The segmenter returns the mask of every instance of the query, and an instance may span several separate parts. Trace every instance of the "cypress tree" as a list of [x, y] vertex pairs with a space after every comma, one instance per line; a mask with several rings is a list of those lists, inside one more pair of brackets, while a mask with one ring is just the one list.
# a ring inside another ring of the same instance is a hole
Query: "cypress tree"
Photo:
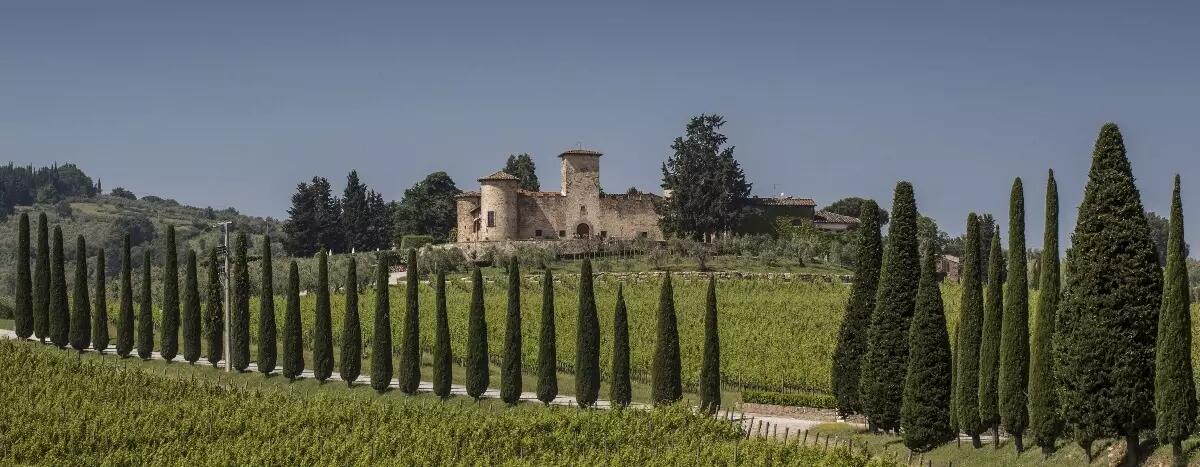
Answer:
[[15, 298], [14, 329], [19, 339], [26, 339], [33, 335], [34, 329], [33, 302], [33, 288], [30, 267], [30, 231], [28, 213], [23, 212], [20, 217], [18, 245], [16, 254], [17, 276], [17, 287]]
[[882, 258], [883, 244], [880, 233], [879, 210], [875, 200], [863, 200], [860, 210], [861, 219], [857, 261], [855, 265], [854, 278], [834, 353], [831, 386], [838, 405], [839, 415], [845, 416], [861, 412], [860, 389], [861, 363], [867, 349], [867, 333], [874, 308]]
[[334, 359], [332, 345], [331, 311], [328, 282], [328, 266], [327, 262], [328, 252], [322, 249], [318, 254], [318, 275], [316, 303], [314, 317], [313, 367], [314, 377], [322, 383], [331, 376], [334, 365]]
[[[277, 362], [277, 331], [274, 302], [273, 270], [271, 246], [271, 238], [267, 235], [263, 235], [262, 246], [258, 335], [258, 350], [257, 363], [258, 371], [268, 376], [275, 369]], [[354, 265], [351, 258], [351, 269]]]
[[623, 291], [623, 285], [619, 284], [618, 288], [616, 306], [614, 314], [614, 333], [612, 379], [610, 401], [612, 406], [618, 408], [625, 408], [631, 403], [632, 397], [630, 370], [630, 350], [627, 311]]
[[88, 295], [88, 270], [85, 238], [80, 234], [77, 238], [74, 285], [73, 286], [72, 315], [70, 320], [69, 339], [71, 347], [80, 352], [85, 350], [91, 345], [91, 305]]
[[351, 387], [361, 372], [362, 346], [361, 340], [362, 336], [358, 305], [357, 260], [351, 255], [348, 263], [345, 290], [345, 305], [344, 322], [341, 340], [341, 356], [339, 369], [340, 377]]
[[508, 270], [507, 312], [504, 357], [501, 373], [501, 387], [500, 396], [503, 401], [510, 405], [514, 405], [519, 402], [522, 389], [521, 334], [520, 285], [519, 265], [515, 255], [511, 260]]
[[869, 421], [876, 429], [895, 430], [899, 428], [904, 379], [906, 375], [908, 348], [907, 342], [909, 321], [913, 315], [920, 273], [918, 250], [917, 210], [912, 185], [908, 182], [899, 182], [895, 190], [889, 235], [882, 263], [875, 307], [868, 332], [868, 344], [866, 362], [860, 386], [863, 407]]
[[598, 316], [594, 298], [592, 267], [589, 259], [584, 259], [581, 265], [577, 331], [576, 364], [576, 400], [581, 407], [591, 407], [598, 398], [601, 378], [599, 363], [599, 349], [600, 345]]
[[108, 321], [106, 293], [105, 252], [103, 248], [100, 248], [97, 253], [96, 280], [94, 302], [94, 311], [92, 327], [92, 334], [93, 348], [97, 351], [103, 353], [108, 347], [110, 340], [108, 325]]
[[710, 274], [706, 300], [705, 329], [705, 340], [702, 366], [700, 375], [699, 392], [701, 411], [714, 414], [719, 410], [721, 403], [721, 381], [719, 340], [715, 277]]
[[940, 289], [934, 265], [935, 254], [932, 248], [927, 248], [924, 258], [915, 311], [910, 328], [909, 339], [909, 357], [904, 389], [901, 419], [902, 432], [905, 445], [913, 451], [922, 452], [930, 450], [955, 437], [955, 431], [951, 428], [949, 411], [952, 375], [950, 346]]
[[222, 296], [223, 289], [219, 274], [218, 251], [214, 248], [210, 252], [208, 260], [208, 269], [206, 315], [204, 319], [205, 328], [204, 330], [208, 352], [207, 358], [213, 367], [217, 367], [223, 357], [224, 315]]
[[149, 250], [145, 250], [143, 257], [143, 271], [141, 285], [141, 292], [139, 304], [137, 353], [140, 359], [149, 360], [152, 356], [154, 337], [154, 326], [152, 310], [151, 281], [151, 259]]
[[1042, 253], [1040, 258], [1039, 297], [1031, 341], [1030, 358], [1029, 397], [1030, 430], [1035, 442], [1047, 455], [1053, 451], [1055, 442], [1061, 432], [1061, 423], [1059, 419], [1053, 358], [1055, 318], [1059, 304], [1060, 272], [1059, 258], [1058, 219], [1059, 214], [1057, 185], [1052, 170], [1048, 174], [1046, 197], [1045, 227]]
[[1023, 188], [1021, 179], [1017, 178], [1013, 184], [1010, 205], [1008, 268], [1005, 285], [1005, 305], [1000, 336], [1001, 340], [998, 380], [1000, 421], [1003, 428], [1012, 437], [1018, 454], [1023, 450], [1023, 435], [1028, 423], [1028, 412], [1029, 332], [1027, 262], [1025, 243], [1025, 224]]
[[421, 359], [419, 343], [419, 318], [418, 283], [419, 278], [415, 248], [408, 251], [406, 281], [406, 309], [403, 336], [397, 376], [400, 390], [406, 394], [413, 394], [417, 391], [420, 380], [420, 367]]
[[951, 381], [950, 386], [949, 415], [949, 421], [951, 429], [957, 436], [961, 429], [961, 425], [958, 420], [957, 399], [958, 390], [957, 379], [957, 362], [956, 357], [959, 338], [956, 332], [954, 337], [950, 339], [951, 349]]
[[128, 357], [134, 346], [134, 328], [135, 322], [133, 305], [131, 276], [133, 267], [131, 258], [130, 235], [126, 233], [123, 237], [122, 254], [122, 268], [120, 274], [120, 289], [116, 346], [117, 354], [123, 358]]
[[1187, 459], [1182, 448], [1182, 442], [1194, 432], [1197, 413], [1197, 404], [1191, 355], [1191, 326], [1189, 284], [1184, 247], [1184, 228], [1179, 175], [1175, 175], [1164, 285], [1158, 324], [1155, 367], [1155, 396], [1156, 434], [1161, 443], [1170, 444], [1177, 464], [1186, 465]]
[[980, 245], [981, 234], [978, 218], [975, 213], [969, 213], [965, 237], [961, 276], [962, 289], [956, 339], [954, 402], [955, 418], [960, 429], [972, 438], [973, 447], [977, 448], [981, 447], [980, 435], [986, 428], [980, 418], [979, 407], [979, 385], [980, 345], [983, 322], [983, 298]]
[[452, 364], [453, 358], [450, 343], [450, 334], [446, 298], [445, 271], [439, 268], [436, 274], [436, 333], [433, 357], [433, 393], [444, 400], [450, 396], [452, 377]]
[[283, 356], [282, 375], [292, 381], [296, 380], [302, 373], [304, 369], [303, 340], [303, 333], [300, 309], [299, 282], [299, 276], [297, 264], [293, 260], [289, 266], [286, 305], [283, 332]]
[[488, 363], [487, 331], [483, 297], [483, 283], [481, 271], [477, 266], [472, 273], [472, 290], [468, 321], [468, 331], [466, 365], [466, 388], [469, 396], [478, 400], [487, 388], [490, 379]]
[[61, 227], [56, 226], [54, 230], [54, 241], [51, 253], [51, 272], [49, 336], [52, 343], [61, 348], [65, 347], [69, 342], [70, 317], [69, 305], [66, 288], [63, 240]]
[[50, 294], [51, 290], [48, 227], [47, 215], [43, 211], [39, 216], [39, 221], [37, 237], [37, 245], [34, 274], [33, 320], [34, 334], [43, 344], [49, 336], [49, 314]]
[[232, 368], [239, 372], [245, 371], [250, 362], [250, 344], [249, 279], [247, 249], [247, 238], [245, 232], [239, 232], [235, 241], [233, 275], [233, 291], [230, 330], [230, 356]]
[[381, 393], [385, 392], [390, 385], [392, 376], [392, 353], [390, 319], [390, 307], [388, 283], [388, 256], [380, 254], [377, 258], [377, 267], [375, 277], [375, 303], [371, 358], [371, 387]]
[[189, 249], [187, 253], [183, 294], [183, 305], [181, 317], [182, 351], [183, 359], [192, 365], [201, 357], [201, 310], [198, 280], [197, 259], [195, 251]]
[[670, 404], [682, 399], [681, 367], [677, 323], [675, 312], [671, 276], [668, 271], [664, 277], [661, 288], [656, 330], [657, 337], [656, 346], [651, 369], [651, 391], [652, 401], [656, 404]]
[[164, 266], [163, 277], [164, 285], [163, 294], [160, 353], [164, 360], [171, 361], [177, 354], [179, 346], [178, 339], [180, 325], [178, 283], [178, 271], [175, 229], [173, 225], [168, 225], [164, 250]]
[[999, 409], [997, 381], [999, 370], [1000, 336], [1002, 329], [1003, 307], [1003, 273], [999, 233], [995, 230], [989, 248], [988, 285], [986, 291], [984, 317], [980, 348], [979, 383], [979, 409], [981, 421], [986, 428], [992, 428], [994, 447], [999, 448]]
[[1064, 422], [1077, 440], [1090, 452], [1090, 441], [1101, 437], [1122, 436], [1126, 437], [1128, 460], [1137, 462], [1139, 432], [1154, 425], [1154, 365], [1147, 364], [1154, 359], [1157, 320], [1162, 294], [1162, 274], [1138, 190], [1135, 185], [1122, 137], [1116, 125], [1109, 123], [1102, 128], [1096, 143], [1089, 175], [1067, 259], [1068, 269], [1062, 305], [1057, 316], [1055, 343], [1055, 367]]
[[[542, 306], [539, 339], [538, 370], [538, 378], [537, 396], [539, 400], [548, 405], [558, 396], [555, 315], [553, 278], [551, 270], [547, 267], [544, 272]], [[618, 298], [622, 296], [619, 291]]]

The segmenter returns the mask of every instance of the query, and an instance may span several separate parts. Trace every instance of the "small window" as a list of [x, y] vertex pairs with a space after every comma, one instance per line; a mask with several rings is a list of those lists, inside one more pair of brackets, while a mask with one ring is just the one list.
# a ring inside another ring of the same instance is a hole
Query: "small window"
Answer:
[[488, 211], [487, 214], [487, 224], [488, 228], [495, 227], [495, 215], [494, 211]]
[[607, 238], [607, 231], [603, 231], [603, 229], [600, 233], [600, 237], [603, 238]]
[[648, 238], [648, 232], [642, 231], [643, 232], [639, 232], [639, 237], [644, 238]]
[[543, 231], [539, 229], [537, 230], [535, 230], [535, 237], [542, 237], [543, 235]]
[[585, 215], [587, 214], [587, 210], [586, 205], [581, 205], [580, 209], [580, 213], [581, 215]]
[[564, 230], [560, 230], [559, 233], [559, 237], [565, 237], [566, 231]]

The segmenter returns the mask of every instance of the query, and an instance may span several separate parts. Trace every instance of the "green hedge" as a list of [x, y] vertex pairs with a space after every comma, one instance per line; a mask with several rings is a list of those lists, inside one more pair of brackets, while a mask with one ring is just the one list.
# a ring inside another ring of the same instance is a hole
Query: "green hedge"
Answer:
[[837, 408], [836, 400], [832, 395], [820, 393], [789, 393], [758, 391], [743, 391], [741, 400], [745, 403], [752, 403], [785, 406], [808, 407], [812, 408], [833, 409]]
[[400, 250], [418, 249], [426, 245], [432, 244], [434, 241], [432, 236], [426, 235], [406, 235], [402, 237], [400, 245]]

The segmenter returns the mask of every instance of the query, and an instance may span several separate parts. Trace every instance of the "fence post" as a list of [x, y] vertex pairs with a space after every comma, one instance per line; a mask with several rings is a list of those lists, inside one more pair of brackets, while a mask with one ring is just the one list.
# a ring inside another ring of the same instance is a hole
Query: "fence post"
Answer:
[[785, 427], [785, 432], [783, 441], [786, 444], [789, 438], [789, 435], [790, 427]]
[[809, 432], [807, 429], [804, 432], [804, 436], [801, 444], [804, 445], [808, 444], [807, 443], [807, 439]]

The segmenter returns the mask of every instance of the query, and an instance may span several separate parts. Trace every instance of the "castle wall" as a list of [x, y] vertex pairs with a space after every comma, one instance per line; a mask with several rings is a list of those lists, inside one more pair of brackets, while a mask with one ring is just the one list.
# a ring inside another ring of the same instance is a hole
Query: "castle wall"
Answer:
[[644, 232], [648, 239], [656, 241], [665, 240], [658, 222], [660, 217], [656, 212], [654, 202], [657, 197], [650, 195], [609, 195], [600, 198], [601, 222], [594, 235], [600, 235], [603, 230], [609, 238], [626, 239], [632, 239], [640, 237]]
[[457, 242], [473, 242], [478, 240], [478, 236], [474, 229], [474, 220], [477, 215], [475, 212], [480, 209], [480, 197], [472, 197], [464, 196], [456, 199], [457, 215], [457, 223], [456, 234]]
[[[564, 198], [560, 196], [521, 195], [518, 205], [520, 213], [520, 224], [518, 230], [518, 238], [522, 239], [543, 238], [559, 238], [559, 230], [565, 230], [563, 222], [563, 214]], [[541, 237], [538, 236], [538, 230], [541, 230]]]
[[480, 213], [481, 227], [477, 240], [484, 241], [511, 240], [518, 238], [520, 215], [518, 208], [519, 197], [516, 181], [490, 181], [481, 185], [481, 209]]
[[590, 235], [597, 236], [602, 229], [602, 210], [600, 205], [599, 184], [599, 155], [589, 155], [565, 154], [561, 156], [562, 162], [562, 187], [565, 200], [562, 208], [564, 228], [568, 237], [574, 237], [580, 224], [587, 224]]

